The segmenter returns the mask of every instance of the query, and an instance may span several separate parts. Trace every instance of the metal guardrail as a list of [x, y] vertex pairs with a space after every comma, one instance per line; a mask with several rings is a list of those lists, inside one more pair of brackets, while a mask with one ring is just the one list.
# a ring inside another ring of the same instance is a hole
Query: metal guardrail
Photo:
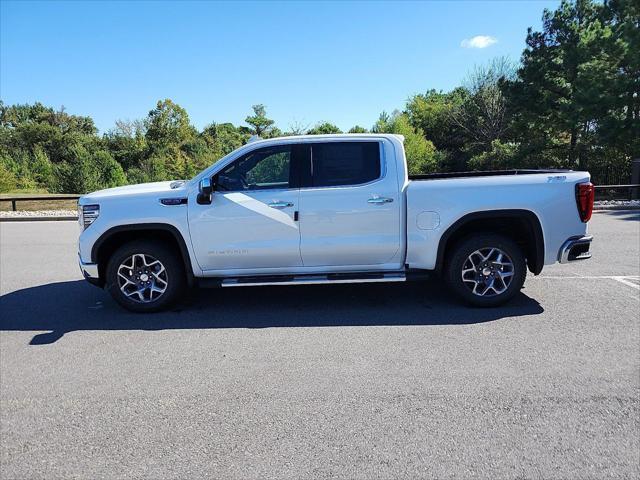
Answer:
[[639, 188], [640, 184], [627, 184], [623, 185], [595, 185], [594, 187], [597, 189], [613, 189], [634, 188]]
[[626, 184], [622, 185], [595, 185], [595, 189], [596, 197], [604, 197], [609, 199], [613, 199], [617, 196], [613, 193], [616, 191], [622, 191], [626, 190], [626, 194], [623, 194], [618, 197], [624, 197], [619, 199], [631, 200], [640, 198], [640, 184]]
[[80, 195], [42, 195], [38, 196], [27, 196], [5, 197], [0, 197], [0, 202], [11, 202], [12, 206], [12, 211], [17, 211], [17, 202], [22, 201], [32, 201], [71, 200], [78, 200], [80, 197]]

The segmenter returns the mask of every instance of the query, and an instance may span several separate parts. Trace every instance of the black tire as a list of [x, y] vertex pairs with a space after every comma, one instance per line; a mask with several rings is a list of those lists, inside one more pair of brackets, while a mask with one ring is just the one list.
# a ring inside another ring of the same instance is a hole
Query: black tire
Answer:
[[[150, 241], [133, 241], [120, 247], [110, 258], [106, 270], [106, 289], [117, 303], [128, 310], [139, 313], [160, 311], [170, 306], [180, 297], [184, 290], [186, 283], [184, 268], [181, 258], [161, 243]], [[118, 271], [124, 262], [137, 270], [122, 268], [121, 272], [135, 282], [143, 283], [119, 283]], [[157, 263], [151, 265], [147, 271], [143, 267], [145, 258], [148, 264], [155, 260], [159, 261], [164, 270], [159, 267]], [[146, 277], [136, 278], [136, 272], [147, 272]], [[130, 296], [126, 295], [120, 287], [125, 284], [125, 290], [130, 290]], [[159, 294], [150, 287], [157, 287], [158, 289], [165, 288], [163, 292]], [[147, 286], [141, 294], [132, 291], [145, 286]], [[154, 277], [151, 271], [156, 269], [161, 272]], [[129, 277], [129, 271], [134, 272], [133, 276]], [[134, 263], [130, 261], [136, 255]], [[161, 281], [166, 281], [166, 285], [162, 285]], [[145, 255], [144, 259], [138, 255]], [[155, 280], [160, 276], [161, 280]], [[146, 278], [147, 282], [142, 282]]]
[[[468, 304], [480, 307], [492, 307], [501, 305], [513, 298], [522, 289], [526, 276], [526, 263], [524, 255], [520, 247], [513, 240], [501, 235], [484, 233], [466, 237], [456, 244], [448, 255], [445, 273], [446, 281], [452, 291]], [[485, 261], [479, 261], [490, 252], [494, 249], [491, 257]], [[504, 254], [500, 263], [496, 262], [500, 253]], [[510, 259], [512, 268], [505, 261]], [[509, 277], [508, 272], [513, 272]]]

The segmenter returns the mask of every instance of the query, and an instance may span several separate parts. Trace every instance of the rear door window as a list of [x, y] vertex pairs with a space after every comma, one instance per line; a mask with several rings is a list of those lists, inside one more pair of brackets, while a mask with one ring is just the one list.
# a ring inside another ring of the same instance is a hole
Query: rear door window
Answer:
[[381, 177], [380, 146], [379, 142], [328, 142], [320, 144], [312, 144], [312, 186], [316, 187], [358, 185], [370, 182]]

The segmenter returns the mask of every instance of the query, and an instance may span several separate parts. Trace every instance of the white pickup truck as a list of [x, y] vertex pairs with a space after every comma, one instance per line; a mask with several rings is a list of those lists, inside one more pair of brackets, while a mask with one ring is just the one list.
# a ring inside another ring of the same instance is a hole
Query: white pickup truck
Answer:
[[160, 182], [102, 190], [79, 198], [79, 263], [84, 276], [90, 283], [106, 288], [117, 302], [129, 310], [144, 312], [160, 310], [176, 300], [186, 286], [233, 287], [267, 285], [302, 285], [324, 283], [398, 282], [433, 274], [441, 275], [453, 291], [469, 304], [496, 307], [516, 295], [523, 285], [527, 269], [537, 276], [545, 265], [589, 258], [592, 237], [587, 235], [587, 224], [593, 208], [594, 190], [587, 172], [544, 170], [515, 170], [408, 176], [402, 136], [363, 134], [355, 135], [299, 136], [255, 141], [237, 149], [189, 181]]

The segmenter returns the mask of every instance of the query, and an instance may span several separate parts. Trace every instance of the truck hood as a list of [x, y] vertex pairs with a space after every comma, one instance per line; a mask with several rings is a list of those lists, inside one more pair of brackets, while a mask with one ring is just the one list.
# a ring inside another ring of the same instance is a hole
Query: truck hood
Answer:
[[168, 181], [138, 184], [112, 188], [96, 191], [80, 197], [80, 204], [84, 204], [101, 200], [107, 200], [114, 197], [120, 197], [148, 195], [167, 193], [170, 197], [184, 195], [186, 182], [181, 179], [176, 181]]

